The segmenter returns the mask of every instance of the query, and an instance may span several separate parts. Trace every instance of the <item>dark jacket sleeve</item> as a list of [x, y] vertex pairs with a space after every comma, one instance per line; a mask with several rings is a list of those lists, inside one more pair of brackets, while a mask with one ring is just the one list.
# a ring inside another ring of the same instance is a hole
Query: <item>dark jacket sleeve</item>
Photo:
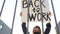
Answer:
[[22, 29], [24, 34], [26, 34], [26, 29], [27, 31], [26, 24], [27, 23], [22, 23]]
[[51, 29], [51, 24], [49, 23], [47, 23], [46, 26], [47, 27], [44, 33], [46, 34], [50, 34], [49, 33]]
[[[27, 30], [26, 23], [22, 23], [22, 29], [24, 34], [26, 34], [27, 32]], [[28, 33], [29, 34], [29, 31]]]

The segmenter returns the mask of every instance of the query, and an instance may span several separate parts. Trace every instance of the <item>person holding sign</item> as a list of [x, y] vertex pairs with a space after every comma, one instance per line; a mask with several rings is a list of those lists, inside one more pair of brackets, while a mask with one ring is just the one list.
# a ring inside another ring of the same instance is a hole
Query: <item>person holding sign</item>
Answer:
[[[35, 26], [33, 30], [33, 34], [41, 34], [41, 30], [39, 26]], [[46, 24], [47, 29], [46, 27], [44, 34], [49, 34], [50, 30], [51, 30], [51, 26], [50, 22]], [[22, 29], [24, 34], [28, 33], [25, 31], [27, 31], [26, 23], [22, 23]], [[29, 33], [29, 34], [31, 33], [27, 32]]]
[[[35, 26], [33, 29], [33, 34], [41, 34], [41, 30], [39, 26]], [[49, 21], [46, 25], [46, 28], [44, 34], [49, 34], [49, 33], [51, 29], [51, 25]], [[26, 22], [23, 22], [22, 25], [22, 29], [24, 34], [28, 33], [25, 31], [27, 31]], [[47, 12], [49, 13], [48, 16], [51, 16], [51, 12]], [[21, 11], [20, 16], [22, 16], [22, 12]], [[30, 34], [29, 31], [28, 34]], [[50, 21], [51, 21], [51, 20], [50, 19]]]
[[[29, 16], [29, 22], [31, 21], [35, 21], [33, 22], [37, 21], [35, 22], [40, 21], [41, 21], [41, 12], [40, 7], [41, 9], [40, 5], [40, 0], [30, 0], [30, 3], [28, 3], [28, 0], [22, 0], [22, 12], [20, 14], [22, 22], [22, 29], [24, 34], [27, 34], [27, 29], [26, 24], [28, 20], [27, 19]], [[43, 18], [43, 21], [47, 21], [51, 21], [50, 14], [51, 16], [51, 12], [49, 12], [49, 8], [47, 7], [49, 7], [48, 0], [44, 0], [41, 2], [42, 6], [42, 8], [43, 14], [42, 12], [43, 16], [42, 14]], [[33, 29], [33, 34], [41, 34], [41, 30], [39, 26], [35, 26]], [[46, 25], [47, 28], [46, 29], [44, 33], [47, 34], [49, 34], [51, 27], [51, 26], [50, 22], [48, 22]], [[28, 34], [31, 34], [29, 32], [28, 30]], [[28, 10], [29, 10], [29, 14], [28, 15]], [[29, 5], [28, 6], [28, 4], [29, 4]], [[28, 8], [29, 6], [29, 9]]]

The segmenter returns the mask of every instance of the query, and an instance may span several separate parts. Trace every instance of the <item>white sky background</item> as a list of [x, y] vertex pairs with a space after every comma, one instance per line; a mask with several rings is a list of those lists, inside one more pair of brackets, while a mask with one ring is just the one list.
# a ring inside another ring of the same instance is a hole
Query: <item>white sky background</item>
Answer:
[[[6, 25], [7, 24], [11, 29], [12, 25], [12, 21], [14, 12], [15, 4], [15, 0], [6, 0], [5, 5], [3, 10], [2, 15], [0, 19], [4, 21]], [[22, 30], [21, 25], [22, 24], [20, 15], [21, 7], [21, 0], [18, 0], [17, 8], [16, 13], [14, 25], [13, 34], [23, 34]], [[59, 22], [60, 18], [59, 12], [60, 10], [60, 3], [59, 5], [60, 1], [60, 0], [53, 0], [55, 11], [57, 19], [57, 22]], [[52, 18], [51, 26], [52, 24], [52, 28], [50, 34], [56, 34], [54, 29], [55, 25], [54, 20], [53, 14], [51, 20]], [[34, 25], [31, 25], [32, 27], [29, 26], [30, 29], [29, 30], [30, 33], [32, 34], [32, 32], [31, 28], [34, 29], [32, 28], [36, 25], [40, 25], [41, 28], [41, 24], [34, 23]], [[3, 0], [0, 0], [0, 11], [1, 9], [1, 8]], [[48, 5], [51, 7], [49, 7], [51, 12], [52, 12], [51, 5]], [[30, 24], [33, 24], [33, 22], [30, 22]], [[50, 0], [49, 0], [49, 4], [50, 4]]]

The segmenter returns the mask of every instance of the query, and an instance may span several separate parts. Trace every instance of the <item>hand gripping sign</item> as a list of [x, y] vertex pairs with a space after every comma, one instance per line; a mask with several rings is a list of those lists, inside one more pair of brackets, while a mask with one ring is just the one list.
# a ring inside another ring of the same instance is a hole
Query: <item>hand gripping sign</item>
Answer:
[[[40, 21], [41, 21], [41, 12], [40, 8], [41, 10], [40, 5], [40, 0], [30, 0], [29, 5], [29, 17], [28, 15], [28, 0], [22, 0], [22, 19], [21, 17], [22, 21], [23, 22], [27, 22], [27, 15], [29, 18], [29, 21], [37, 21], [35, 22]], [[43, 20], [46, 21], [51, 20], [49, 14], [50, 14], [49, 9], [49, 7], [48, 0], [44, 0], [41, 2], [43, 15]]]

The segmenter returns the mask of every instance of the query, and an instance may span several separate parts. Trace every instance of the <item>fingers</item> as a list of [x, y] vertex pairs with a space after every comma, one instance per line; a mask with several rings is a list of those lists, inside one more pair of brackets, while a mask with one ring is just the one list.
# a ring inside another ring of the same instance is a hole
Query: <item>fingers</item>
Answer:
[[22, 16], [22, 12], [20, 12], [20, 16]]
[[50, 17], [52, 15], [50, 10], [49, 13]]

